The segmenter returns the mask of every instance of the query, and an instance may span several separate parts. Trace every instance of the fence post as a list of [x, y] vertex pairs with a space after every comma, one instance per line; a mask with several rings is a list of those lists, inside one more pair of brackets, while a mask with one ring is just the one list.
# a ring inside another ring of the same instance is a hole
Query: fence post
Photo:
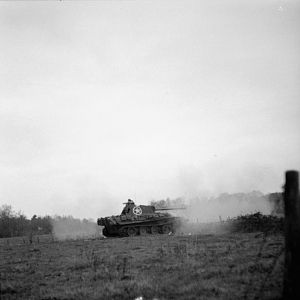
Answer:
[[284, 196], [285, 218], [285, 261], [284, 278], [283, 299], [300, 299], [300, 211], [299, 188], [299, 177], [297, 171], [287, 171], [285, 175], [285, 187]]

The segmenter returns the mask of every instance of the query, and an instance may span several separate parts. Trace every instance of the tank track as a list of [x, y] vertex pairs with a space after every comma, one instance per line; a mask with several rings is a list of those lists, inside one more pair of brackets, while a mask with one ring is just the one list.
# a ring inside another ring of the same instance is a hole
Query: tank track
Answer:
[[119, 226], [115, 229], [113, 233], [108, 231], [106, 227], [103, 228], [103, 235], [107, 237], [113, 237], [115, 236], [126, 237], [139, 236], [137, 235], [143, 236], [161, 234], [171, 234], [175, 232], [173, 224], [156, 225], [146, 226], [139, 225], [135, 224], [136, 225], [124, 226]]

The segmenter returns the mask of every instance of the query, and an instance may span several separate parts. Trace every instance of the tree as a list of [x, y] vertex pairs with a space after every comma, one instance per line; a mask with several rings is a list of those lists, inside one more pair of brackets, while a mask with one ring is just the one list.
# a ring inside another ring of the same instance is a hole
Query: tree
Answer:
[[2, 205], [0, 209], [0, 237], [8, 237], [12, 236], [12, 232], [11, 219], [13, 218], [13, 214], [12, 207], [8, 205]]

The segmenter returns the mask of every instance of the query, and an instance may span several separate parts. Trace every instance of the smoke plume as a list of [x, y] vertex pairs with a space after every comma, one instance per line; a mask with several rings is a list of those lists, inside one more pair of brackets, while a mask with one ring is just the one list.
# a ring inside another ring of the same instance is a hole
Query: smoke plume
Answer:
[[88, 220], [86, 219], [82, 220], [74, 218], [70, 216], [68, 217], [56, 217], [52, 219], [53, 235], [59, 240], [71, 239], [88, 238], [95, 238], [101, 234], [99, 228], [96, 223], [92, 220]]
[[193, 221], [202, 222], [213, 222], [235, 217], [241, 215], [249, 214], [259, 212], [263, 214], [271, 214], [272, 210], [272, 206], [267, 196], [258, 191], [254, 191], [249, 193], [240, 193], [230, 194], [224, 193], [214, 198], [205, 198], [198, 197], [191, 199], [186, 211], [186, 216], [189, 220]]

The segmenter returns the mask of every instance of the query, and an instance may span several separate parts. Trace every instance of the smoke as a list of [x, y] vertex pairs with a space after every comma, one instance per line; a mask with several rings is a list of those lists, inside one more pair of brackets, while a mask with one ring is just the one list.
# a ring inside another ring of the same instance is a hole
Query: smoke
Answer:
[[272, 206], [267, 196], [263, 195], [262, 192], [254, 191], [249, 193], [240, 193], [230, 194], [224, 193], [215, 198], [211, 197], [210, 198], [204, 197], [198, 197], [191, 199], [189, 204], [185, 213], [187, 218], [192, 221], [197, 222], [213, 222], [220, 221], [235, 217], [241, 215], [249, 214], [259, 212], [263, 214], [271, 214], [272, 210]]
[[216, 197], [222, 193], [237, 194], [242, 192], [247, 193], [251, 191], [260, 191], [263, 193], [277, 192], [281, 190], [282, 182], [282, 176], [283, 172], [268, 164], [260, 164], [253, 162], [247, 164], [241, 160], [242, 154], [239, 159], [235, 156], [234, 158], [229, 155], [221, 159], [216, 159], [200, 167], [200, 166], [191, 165], [182, 167], [178, 175], [177, 187], [179, 194], [183, 196], [187, 199], [212, 196]]
[[101, 235], [99, 226], [93, 220], [89, 220], [85, 219], [84, 220], [76, 219], [70, 216], [66, 217], [56, 217], [52, 219], [52, 228], [53, 226], [52, 232], [56, 239], [61, 240], [71, 239], [94, 238], [98, 237]]
[[254, 191], [249, 193], [221, 194], [217, 197], [196, 197], [192, 198], [187, 206], [185, 211], [181, 211], [180, 213], [184, 220], [180, 229], [180, 233], [189, 234], [199, 233], [204, 234], [221, 234], [225, 232], [228, 232], [229, 228], [227, 220], [243, 215], [251, 214], [259, 212], [265, 215], [273, 214], [274, 210], [274, 205], [275, 201], [270, 201], [270, 195], [265, 195], [258, 191]]
[[281, 178], [268, 163], [264, 164], [260, 164], [253, 159], [252, 164], [247, 164], [240, 159], [244, 156], [233, 157], [228, 154], [226, 159], [217, 157], [202, 168], [194, 166], [183, 167], [178, 177], [178, 186], [180, 189], [180, 193], [185, 199], [187, 203], [187, 208], [184, 212], [183, 217], [187, 218], [191, 223], [199, 223], [219, 222], [242, 215], [260, 212], [267, 215], [274, 211], [274, 202], [270, 201], [269, 196], [269, 191], [276, 191], [280, 190], [281, 184]]

